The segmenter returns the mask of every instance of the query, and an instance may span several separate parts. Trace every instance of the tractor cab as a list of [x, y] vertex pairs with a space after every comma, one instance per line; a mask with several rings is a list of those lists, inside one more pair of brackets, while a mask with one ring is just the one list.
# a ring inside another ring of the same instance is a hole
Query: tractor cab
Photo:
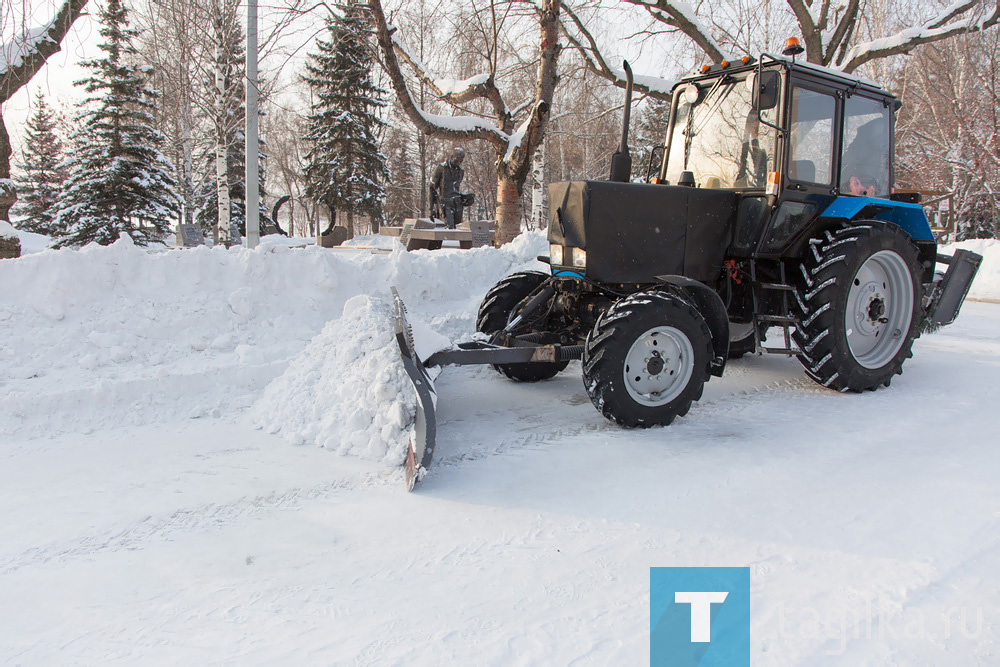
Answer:
[[903, 224], [916, 240], [933, 242], [928, 230], [918, 229], [919, 221], [907, 224], [908, 218], [923, 217], [918, 205], [889, 202], [892, 196], [895, 112], [901, 104], [893, 95], [870, 82], [810, 64], [764, 55], [759, 62], [746, 57], [744, 64], [706, 66], [701, 74], [684, 79], [674, 87], [668, 130], [657, 177], [652, 182], [735, 192], [738, 203], [731, 249], [732, 256], [779, 257], [797, 254], [792, 246], [803, 243], [814, 230], [809, 222], [821, 217], [843, 217], [835, 203], [844, 195], [859, 198], [854, 204], [869, 217], [888, 216], [890, 221]]

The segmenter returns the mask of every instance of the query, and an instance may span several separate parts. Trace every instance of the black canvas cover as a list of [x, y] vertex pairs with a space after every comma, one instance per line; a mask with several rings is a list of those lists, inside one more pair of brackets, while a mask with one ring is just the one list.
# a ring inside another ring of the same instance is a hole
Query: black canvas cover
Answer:
[[550, 184], [549, 242], [587, 249], [586, 275], [594, 281], [621, 284], [653, 283], [656, 275], [682, 275], [703, 282], [715, 282], [721, 273], [723, 259], [731, 238], [736, 198], [734, 192], [675, 186], [597, 181], [577, 181]]

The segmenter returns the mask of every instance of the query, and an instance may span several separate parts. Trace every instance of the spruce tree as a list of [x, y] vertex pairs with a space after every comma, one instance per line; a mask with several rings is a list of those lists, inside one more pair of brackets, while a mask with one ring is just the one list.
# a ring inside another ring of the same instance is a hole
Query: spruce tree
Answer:
[[91, 76], [77, 83], [88, 93], [83, 110], [76, 118], [77, 130], [73, 135], [74, 153], [67, 163], [70, 173], [61, 196], [54, 224], [64, 230], [56, 247], [83, 245], [90, 242], [109, 244], [126, 232], [140, 245], [161, 241], [168, 231], [170, 221], [178, 217], [179, 201], [171, 165], [161, 151], [166, 137], [152, 126], [157, 93], [146, 84], [152, 68], [134, 65], [135, 51], [131, 41], [137, 32], [128, 26], [128, 11], [121, 0], [110, 0], [99, 12], [102, 57], [81, 63], [92, 70]]
[[341, 15], [327, 18], [328, 41], [317, 40], [318, 52], [310, 55], [306, 78], [314, 97], [306, 139], [313, 144], [306, 158], [306, 196], [333, 209], [347, 212], [349, 236], [354, 236], [353, 215], [367, 215], [375, 224], [382, 219], [382, 205], [385, 193], [382, 183], [387, 179], [386, 159], [379, 149], [375, 133], [385, 123], [375, 114], [384, 104], [385, 91], [374, 84], [372, 73], [371, 15], [367, 6], [355, 0], [341, 6]]
[[21, 157], [18, 165], [20, 173], [15, 178], [18, 187], [19, 199], [12, 212], [24, 219], [19, 224], [20, 228], [27, 231], [53, 236], [61, 232], [53, 224], [60, 191], [67, 176], [67, 170], [61, 163], [64, 159], [63, 144], [56, 132], [57, 116], [46, 102], [43, 96], [39, 96], [35, 111], [28, 120]]

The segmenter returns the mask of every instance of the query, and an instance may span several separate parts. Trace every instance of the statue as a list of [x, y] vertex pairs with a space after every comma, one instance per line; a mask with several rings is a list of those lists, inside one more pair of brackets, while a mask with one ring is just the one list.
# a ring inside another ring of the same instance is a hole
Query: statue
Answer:
[[474, 195], [470, 193], [461, 193], [460, 186], [464, 175], [464, 171], [461, 166], [465, 156], [464, 149], [455, 147], [449, 158], [437, 166], [432, 176], [430, 184], [431, 202], [431, 217], [444, 220], [447, 228], [454, 229], [462, 222], [463, 211], [464, 207], [471, 206], [474, 201]]

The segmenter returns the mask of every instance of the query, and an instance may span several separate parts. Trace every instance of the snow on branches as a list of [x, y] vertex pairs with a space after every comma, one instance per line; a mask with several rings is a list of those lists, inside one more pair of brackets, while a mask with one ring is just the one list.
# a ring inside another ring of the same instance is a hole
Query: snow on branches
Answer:
[[937, 15], [919, 26], [908, 28], [886, 37], [857, 44], [831, 64], [844, 71], [850, 72], [866, 62], [887, 56], [908, 53], [917, 46], [937, 41], [961, 34], [979, 32], [995, 25], [1000, 21], [1000, 0], [990, 8], [989, 2], [982, 0], [960, 0], [941, 10]]
[[[899, 30], [892, 34], [863, 41], [858, 40], [859, 26], [865, 9], [861, 0], [784, 0], [799, 26], [807, 62], [850, 73], [865, 63], [888, 56], [908, 53], [917, 46], [965, 33], [982, 31], [996, 24], [1000, 18], [1000, 0], [957, 0], [934, 14], [920, 25]], [[625, 3], [641, 7], [655, 20], [685, 34], [713, 61], [733, 60], [719, 39], [726, 31], [716, 30], [716, 35], [698, 15], [698, 11], [682, 0], [621, 0]]]
[[0, 102], [6, 101], [35, 75], [49, 57], [59, 51], [61, 42], [74, 22], [81, 14], [88, 0], [66, 0], [52, 20], [38, 27], [27, 29], [0, 46]]

